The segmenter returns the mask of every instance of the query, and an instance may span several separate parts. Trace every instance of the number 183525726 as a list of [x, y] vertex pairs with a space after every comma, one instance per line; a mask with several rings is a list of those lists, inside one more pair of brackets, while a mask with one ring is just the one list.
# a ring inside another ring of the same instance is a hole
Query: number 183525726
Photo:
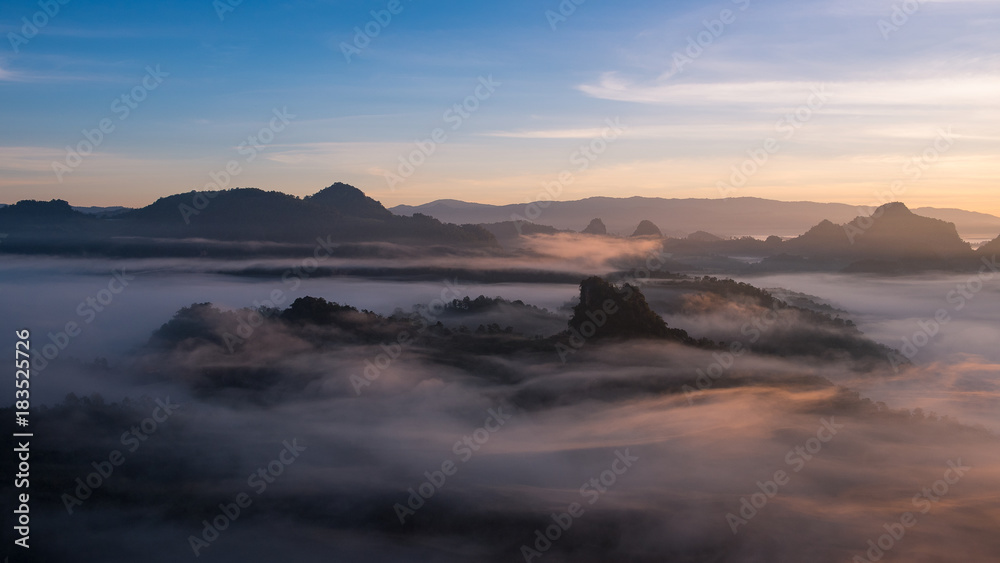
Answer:
[[16, 331], [15, 354], [15, 384], [16, 388], [15, 395], [16, 421], [18, 426], [24, 427], [28, 426], [28, 419], [30, 404], [30, 331], [28, 329]]

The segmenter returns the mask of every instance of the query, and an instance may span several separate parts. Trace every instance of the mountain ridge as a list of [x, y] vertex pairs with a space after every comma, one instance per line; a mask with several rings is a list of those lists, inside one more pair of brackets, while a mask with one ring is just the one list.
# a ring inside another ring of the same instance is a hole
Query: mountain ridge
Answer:
[[187, 241], [264, 242], [315, 245], [318, 238], [336, 243], [383, 242], [409, 244], [497, 247], [496, 237], [480, 226], [448, 224], [426, 215], [400, 216], [391, 213], [380, 203], [352, 186], [336, 183], [310, 196], [304, 197], [253, 188], [237, 188], [212, 192], [189, 192], [165, 196], [144, 207], [111, 214], [86, 213], [74, 209], [64, 200], [39, 201], [25, 200], [0, 209], [0, 230], [8, 235], [1, 250], [9, 252], [101, 253], [128, 247], [131, 253], [164, 252], [167, 245], [154, 241], [165, 240], [191, 245]]
[[[595, 217], [602, 219], [609, 232], [625, 236], [632, 233], [641, 218], [649, 219], [659, 226], [667, 236], [682, 237], [697, 231], [706, 231], [722, 237], [774, 235], [788, 237], [798, 236], [825, 219], [838, 224], [844, 224], [871, 212], [861, 206], [803, 201], [782, 201], [753, 197], [715, 199], [707, 198], [665, 198], [638, 196], [623, 197], [596, 196], [572, 201], [548, 202], [540, 215], [531, 221], [560, 229], [577, 231]], [[393, 213], [401, 215], [421, 213], [449, 222], [498, 223], [526, 216], [527, 203], [500, 205], [483, 204], [451, 199], [442, 199], [415, 206], [399, 205], [389, 208]], [[917, 214], [954, 223], [963, 238], [992, 239], [1000, 232], [1000, 217], [984, 213], [952, 208], [919, 207], [912, 210]]]
[[783, 243], [783, 249], [808, 256], [850, 256], [854, 258], [904, 259], [913, 258], [943, 258], [972, 255], [972, 247], [960, 238], [955, 224], [938, 219], [917, 215], [901, 202], [891, 202], [879, 207], [869, 216], [860, 216], [849, 222], [838, 225], [826, 219], [804, 234]]

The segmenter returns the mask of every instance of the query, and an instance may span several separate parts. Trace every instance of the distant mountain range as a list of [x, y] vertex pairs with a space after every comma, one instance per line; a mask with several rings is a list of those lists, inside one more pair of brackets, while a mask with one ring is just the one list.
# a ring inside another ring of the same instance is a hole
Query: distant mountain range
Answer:
[[[12, 253], [146, 257], [167, 256], [200, 256], [227, 257], [299, 255], [318, 244], [337, 245], [340, 255], [369, 256], [388, 251], [385, 244], [376, 249], [364, 243], [395, 243], [393, 252], [412, 252], [416, 246], [431, 252], [490, 252], [499, 255], [520, 249], [525, 236], [576, 233], [596, 239], [612, 236], [661, 240], [677, 271], [862, 271], [886, 273], [930, 269], [967, 269], [981, 258], [1000, 252], [1000, 218], [957, 210], [930, 210], [934, 215], [960, 219], [981, 238], [994, 240], [974, 250], [951, 221], [925, 215], [927, 208], [911, 211], [901, 202], [885, 204], [869, 215], [857, 213], [857, 208], [836, 204], [789, 203], [747, 198], [724, 200], [676, 200], [595, 198], [576, 202], [553, 203], [539, 214], [513, 206], [494, 207], [475, 204], [437, 202], [411, 209], [447, 211], [438, 215], [464, 224], [448, 223], [419, 212], [398, 216], [353, 186], [338, 183], [306, 197], [248, 188], [171, 195], [140, 209], [112, 208], [78, 209], [59, 199], [46, 202], [28, 200], [0, 208], [0, 252]], [[517, 219], [533, 215], [537, 222], [513, 221], [499, 214], [509, 212]], [[771, 234], [766, 238], [724, 236], [732, 233]], [[505, 218], [493, 223], [471, 224], [484, 217]], [[668, 223], [651, 220], [658, 214], [676, 218]], [[852, 211], [846, 219], [822, 213]], [[558, 228], [545, 223], [572, 224], [576, 228]]]
[[[867, 212], [857, 206], [835, 203], [786, 202], [754, 198], [704, 199], [672, 199], [637, 197], [624, 198], [596, 197], [577, 201], [551, 202], [544, 208], [518, 204], [497, 206], [452, 200], [439, 200], [417, 206], [399, 205], [389, 210], [399, 215], [424, 214], [446, 222], [474, 223], [479, 224], [507, 222], [520, 219], [565, 230], [583, 231], [594, 218], [600, 218], [609, 233], [625, 236], [632, 234], [642, 220], [650, 220], [667, 236], [682, 237], [697, 231], [705, 231], [722, 237], [775, 235], [783, 237], [798, 236], [824, 220], [842, 225]], [[912, 210], [919, 215], [954, 223], [960, 235], [968, 239], [990, 239], [1000, 233], [1000, 217], [965, 210], [923, 207]]]
[[[754, 271], [839, 271], [885, 273], [899, 273], [933, 269], [944, 270], [966, 270], [973, 266], [979, 267], [981, 259], [995, 254], [1000, 248], [1000, 236], [976, 250], [960, 237], [954, 223], [915, 214], [902, 203], [896, 202], [882, 205], [869, 216], [859, 216], [840, 225], [824, 219], [800, 236], [785, 240], [773, 235], [763, 241], [749, 237], [726, 239], [714, 238], [707, 233], [697, 233], [682, 239], [665, 239], [664, 250], [672, 254], [674, 260], [712, 269]], [[751, 260], [742, 264], [738, 257]]]
[[[772, 234], [763, 240], [749, 236], [725, 238], [700, 230], [683, 237], [665, 236], [659, 226], [647, 219], [642, 219], [629, 237], [662, 240], [663, 250], [671, 255], [671, 271], [702, 271], [756, 273], [780, 271], [841, 271], [883, 273], [899, 273], [932, 270], [959, 271], [981, 266], [980, 260], [1000, 253], [1000, 236], [976, 249], [961, 237], [954, 223], [916, 214], [899, 201], [880, 206], [870, 215], [861, 215], [839, 224], [824, 218], [801, 235], [785, 239]], [[504, 247], [512, 250], [522, 248], [527, 236], [574, 232], [528, 222], [506, 221], [484, 225]], [[595, 217], [580, 234], [597, 237], [623, 237], [623, 235], [602, 234], [603, 220]]]
[[219, 243], [278, 243], [269, 245], [258, 244], [247, 252], [262, 254], [284, 245], [317, 245], [317, 238], [332, 243], [384, 242], [427, 246], [444, 245], [451, 247], [495, 247], [498, 243], [492, 234], [480, 226], [447, 224], [426, 215], [398, 216], [356, 188], [338, 182], [314, 195], [301, 198], [279, 192], [247, 188], [210, 192], [192, 192], [164, 197], [145, 207], [137, 209], [105, 208], [81, 211], [58, 199], [46, 202], [27, 200], [0, 209], [0, 231], [6, 235], [0, 250], [8, 252], [74, 254], [117, 254], [133, 256], [204, 255], [207, 247], [214, 245], [213, 254], [236, 251], [219, 249]]

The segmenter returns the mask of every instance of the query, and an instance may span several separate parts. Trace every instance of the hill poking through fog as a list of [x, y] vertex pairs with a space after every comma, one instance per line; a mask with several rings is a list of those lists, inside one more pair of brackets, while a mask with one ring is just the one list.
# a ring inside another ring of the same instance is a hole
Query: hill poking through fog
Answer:
[[[890, 408], [830, 382], [833, 375], [889, 376], [891, 369], [877, 350], [864, 367], [853, 359], [855, 342], [865, 341], [850, 322], [787, 305], [754, 286], [710, 277], [651, 281], [641, 288], [590, 277], [581, 283], [578, 301], [558, 333], [529, 334], [519, 324], [530, 317], [551, 320], [555, 314], [518, 302], [482, 297], [448, 302], [448, 327], [422, 306], [385, 316], [321, 298], [302, 296], [283, 309], [224, 309], [200, 302], [179, 310], [123, 363], [95, 362], [80, 369], [156, 387], [160, 397], [120, 400], [72, 395], [33, 414], [33, 429], [49, 438], [32, 443], [33, 536], [61, 538], [32, 547], [38, 561], [61, 561], [81, 552], [98, 561], [256, 560], [268, 548], [304, 561], [353, 560], [358, 552], [380, 561], [514, 561], [533, 548], [554, 561], [653, 561], [755, 560], [764, 552], [770, 560], [838, 563], [860, 553], [906, 510], [916, 514], [921, 526], [896, 547], [901, 558], [945, 560], [959, 550], [965, 560], [984, 560], [1000, 546], [993, 531], [998, 509], [981, 494], [1000, 483], [996, 436], [931, 413]], [[704, 335], [706, 319], [748, 344], [689, 339], [667, 326], [655, 308], [670, 310], [673, 325]], [[913, 509], [910, 499], [949, 474], [948, 502], [934, 503], [932, 516]], [[780, 333], [827, 339], [821, 347], [800, 346], [786, 337], [754, 339], [738, 326], [760, 327], [762, 321]], [[557, 542], [536, 543], [537, 533], [569, 510], [578, 515]], [[140, 441], [127, 433], [153, 412], [158, 421]], [[495, 314], [497, 329], [461, 324]], [[236, 512], [228, 507], [241, 491], [253, 500]], [[127, 460], [119, 466], [102, 463], [117, 449]], [[129, 529], [129, 542], [108, 541], [120, 529]], [[573, 354], [560, 355], [559, 346], [573, 346]]]

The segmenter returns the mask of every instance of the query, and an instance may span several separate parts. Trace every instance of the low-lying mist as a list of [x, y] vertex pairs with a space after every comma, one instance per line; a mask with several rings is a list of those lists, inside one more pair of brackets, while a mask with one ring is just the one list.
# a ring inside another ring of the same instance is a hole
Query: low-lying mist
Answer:
[[[33, 524], [42, 542], [32, 549], [38, 561], [237, 561], [292, 557], [302, 561], [760, 561], [989, 560], [999, 549], [1000, 506], [989, 492], [1000, 485], [995, 386], [997, 289], [987, 283], [957, 312], [947, 294], [968, 278], [952, 276], [911, 278], [793, 275], [742, 280], [756, 287], [710, 279], [674, 276], [647, 266], [656, 249], [641, 242], [607, 253], [594, 251], [591, 263], [567, 252], [552, 269], [544, 255], [564, 252], [551, 237], [525, 253], [524, 266], [540, 272], [610, 273], [635, 285], [670, 328], [686, 330], [689, 339], [590, 337], [567, 330], [572, 307], [579, 302], [578, 282], [488, 283], [418, 277], [281, 274], [296, 263], [14, 259], [3, 274], [3, 331], [30, 327], [39, 349], [73, 321], [82, 328], [37, 376], [36, 464], [33, 468]], [[904, 342], [942, 307], [953, 317], [909, 357]], [[488, 261], [441, 259], [436, 267], [489, 270]], [[121, 269], [135, 277], [117, 294], [108, 285]], [[107, 475], [108, 462], [116, 449], [125, 460]], [[102, 310], [80, 303], [112, 296]], [[279, 273], [246, 276], [247, 268]]]

